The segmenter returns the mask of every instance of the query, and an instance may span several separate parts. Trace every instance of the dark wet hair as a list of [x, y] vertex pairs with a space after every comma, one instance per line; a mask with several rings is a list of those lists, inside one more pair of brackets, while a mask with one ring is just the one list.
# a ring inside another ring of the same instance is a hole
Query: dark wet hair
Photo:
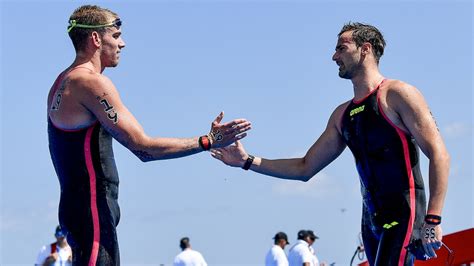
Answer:
[[382, 34], [377, 28], [373, 26], [368, 24], [364, 24], [356, 22], [349, 22], [343, 26], [338, 36], [339, 37], [345, 32], [352, 31], [352, 37], [357, 47], [361, 47], [365, 42], [371, 43], [373, 54], [377, 62], [378, 63], [383, 54], [386, 43]]

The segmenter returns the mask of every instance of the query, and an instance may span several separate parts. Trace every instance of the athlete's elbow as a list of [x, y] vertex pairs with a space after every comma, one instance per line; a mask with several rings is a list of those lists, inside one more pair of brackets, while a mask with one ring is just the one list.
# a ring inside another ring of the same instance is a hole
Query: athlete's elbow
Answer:
[[450, 154], [446, 151], [444, 154], [444, 157], [443, 155], [445, 162], [449, 165], [450, 165], [451, 159], [451, 158]]
[[449, 172], [450, 165], [451, 163], [451, 158], [449, 153], [446, 151], [443, 155], [443, 159], [442, 159], [445, 163], [446, 166]]
[[312, 167], [310, 167], [310, 166], [305, 159], [304, 157], [299, 168], [300, 169], [299, 171], [298, 180], [305, 182], [307, 182], [312, 179], [311, 178], [315, 176], [316, 173]]
[[135, 138], [132, 138], [126, 145], [129, 150], [139, 159], [143, 162], [148, 162], [160, 159], [158, 155], [157, 157], [157, 152], [153, 151], [152, 155], [152, 150], [148, 148], [150, 146], [148, 141], [150, 140], [147, 138], [143, 138], [139, 139]]
[[429, 159], [434, 162], [438, 164], [438, 163], [446, 166], [449, 167], [451, 159], [450, 155], [446, 149], [441, 150], [436, 152], [433, 152]]
[[155, 158], [145, 151], [139, 150], [132, 150], [132, 153], [139, 159], [143, 162], [149, 162], [155, 160]]
[[299, 180], [303, 182], [307, 182], [315, 175], [302, 175], [298, 177]]
[[295, 176], [294, 174], [294, 179], [300, 181], [304, 182], [308, 182], [314, 175], [313, 173], [304, 169], [301, 169]]
[[143, 162], [149, 162], [157, 159], [145, 149], [142, 147], [135, 147], [137, 146], [130, 148], [130, 151], [139, 159]]

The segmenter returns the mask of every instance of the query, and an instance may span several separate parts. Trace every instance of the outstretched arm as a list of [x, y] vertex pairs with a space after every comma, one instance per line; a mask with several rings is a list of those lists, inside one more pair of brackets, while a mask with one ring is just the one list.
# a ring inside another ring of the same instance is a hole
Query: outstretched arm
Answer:
[[[285, 179], [307, 181], [331, 162], [340, 155], [346, 146], [339, 132], [338, 126], [340, 115], [343, 110], [343, 106], [340, 106], [334, 111], [329, 120], [326, 128], [323, 133], [307, 152], [305, 156], [301, 158], [281, 159], [267, 159], [260, 157], [255, 157], [250, 165], [250, 169], [259, 173]], [[249, 157], [242, 144], [238, 140], [236, 144], [220, 149], [213, 149], [210, 154], [215, 158], [220, 160], [229, 166], [238, 167], [243, 167]]]
[[143, 161], [147, 161], [183, 157], [203, 151], [208, 147], [207, 142], [209, 142], [209, 147], [223, 147], [245, 137], [246, 133], [251, 127], [250, 123], [244, 119], [237, 119], [220, 125], [223, 118], [224, 114], [220, 113], [211, 125], [211, 132], [203, 137], [201, 144], [199, 142], [199, 137], [185, 138], [173, 138], [151, 137], [146, 135], [142, 127], [131, 113], [121, 101], [118, 92], [113, 84], [109, 79], [102, 75], [93, 74], [93, 76], [89, 76], [86, 81], [83, 80], [79, 83], [84, 87], [81, 99], [81, 104], [91, 112], [114, 138], [130, 150]]

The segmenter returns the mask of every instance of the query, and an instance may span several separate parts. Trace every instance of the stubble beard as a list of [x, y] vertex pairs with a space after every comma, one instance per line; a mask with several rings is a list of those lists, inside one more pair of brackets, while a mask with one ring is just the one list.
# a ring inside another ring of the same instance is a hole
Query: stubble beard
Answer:
[[352, 74], [349, 70], [348, 72], [347, 69], [343, 69], [345, 70], [339, 70], [339, 73], [338, 74], [340, 78], [346, 79], [350, 79], [352, 78]]
[[360, 69], [360, 65], [358, 64], [353, 64], [348, 67], [345, 65], [344, 64], [343, 69], [339, 69], [339, 77], [345, 79], [351, 79], [356, 76]]

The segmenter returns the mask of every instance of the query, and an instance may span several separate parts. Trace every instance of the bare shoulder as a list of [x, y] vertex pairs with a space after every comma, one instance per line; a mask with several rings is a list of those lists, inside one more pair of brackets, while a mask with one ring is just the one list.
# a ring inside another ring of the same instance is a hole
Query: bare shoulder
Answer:
[[68, 85], [74, 88], [79, 88], [78, 93], [85, 93], [89, 94], [90, 93], [96, 95], [100, 95], [104, 93], [108, 93], [115, 92], [116, 90], [114, 85], [110, 79], [104, 75], [90, 71], [86, 70], [80, 70], [72, 72], [68, 76]]
[[429, 109], [425, 100], [422, 94], [415, 86], [399, 80], [389, 80], [380, 86], [379, 97], [379, 104], [388, 119], [398, 127], [407, 132], [410, 132], [410, 125], [414, 117], [423, 116], [429, 114]]
[[341, 129], [342, 116], [349, 105], [351, 101], [349, 100], [345, 102], [336, 107], [332, 114], [331, 115], [328, 125], [328, 126], [332, 124], [337, 130], [341, 135], [342, 130]]
[[415, 86], [399, 80], [389, 80], [380, 86], [379, 99], [380, 103], [385, 111], [389, 114], [394, 112], [399, 113], [405, 110], [410, 110], [416, 109], [421, 107], [425, 107], [426, 103], [422, 94]]
[[380, 94], [381, 98], [397, 100], [403, 100], [403, 99], [407, 100], [414, 99], [413, 97], [418, 97], [422, 96], [420, 91], [414, 86], [410, 84], [403, 81], [397, 80], [388, 80], [382, 84], [380, 88]]
[[[64, 73], [66, 73], [61, 80], [59, 86], [54, 95], [50, 94], [48, 101], [48, 112], [49, 116], [56, 125], [65, 129], [72, 129], [83, 128], [89, 126], [97, 120], [97, 115], [95, 115], [94, 110], [100, 108], [100, 101], [99, 97], [104, 97], [109, 94], [110, 99], [116, 99], [117, 92], [109, 78], [85, 68], [79, 68]], [[54, 102], [52, 99], [54, 96]]]
[[348, 100], [348, 101], [342, 103], [336, 107], [333, 113], [335, 114], [339, 114], [343, 115], [342, 114], [347, 108], [351, 101], [352, 100]]

